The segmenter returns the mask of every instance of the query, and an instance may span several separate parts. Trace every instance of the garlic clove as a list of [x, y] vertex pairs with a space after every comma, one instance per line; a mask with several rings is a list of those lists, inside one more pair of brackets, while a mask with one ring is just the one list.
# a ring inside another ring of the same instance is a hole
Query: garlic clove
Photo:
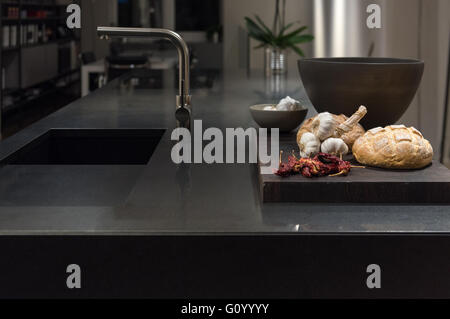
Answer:
[[321, 144], [319, 138], [315, 135], [312, 133], [308, 132], [303, 134], [301, 138], [299, 143], [300, 155], [303, 158], [311, 157], [316, 155], [319, 151], [320, 153], [320, 148]]
[[348, 154], [349, 149], [345, 142], [342, 139], [338, 138], [327, 138], [321, 145], [321, 152], [336, 155], [344, 155]]
[[276, 107], [277, 110], [290, 111], [294, 111], [300, 109], [300, 103], [301, 102], [297, 101], [289, 96], [285, 97], [287, 98], [282, 99]]
[[338, 124], [333, 117], [333, 115], [328, 112], [324, 112], [317, 115], [312, 124], [312, 132], [318, 137], [320, 141], [323, 141], [328, 138], [332, 136], [333, 136], [335, 130]]

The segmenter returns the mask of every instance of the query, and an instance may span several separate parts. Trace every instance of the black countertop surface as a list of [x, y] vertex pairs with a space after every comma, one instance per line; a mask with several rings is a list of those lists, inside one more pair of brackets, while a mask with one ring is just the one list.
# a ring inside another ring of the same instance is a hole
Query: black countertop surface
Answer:
[[[176, 78], [173, 72], [162, 73], [162, 84], [155, 89], [142, 89], [143, 85], [133, 86], [132, 81], [116, 80], [105, 87], [79, 100], [0, 143], [0, 158], [4, 158], [51, 128], [163, 128], [167, 130], [148, 164], [141, 166], [50, 166], [11, 165], [0, 167], [0, 235], [128, 235], [280, 233], [393, 233], [450, 232], [450, 206], [388, 205], [354, 205], [281, 203], [277, 204], [261, 204], [255, 164], [220, 164], [216, 165], [198, 164], [178, 166], [171, 161], [171, 132], [174, 127], [175, 87]], [[255, 127], [248, 110], [249, 105], [267, 102], [278, 99], [278, 92], [307, 102], [295, 70], [285, 82], [265, 81], [260, 73], [249, 76], [244, 72], [234, 71], [217, 77], [212, 87], [192, 89], [194, 118], [203, 120], [203, 127]], [[315, 113], [309, 104], [309, 116]]]

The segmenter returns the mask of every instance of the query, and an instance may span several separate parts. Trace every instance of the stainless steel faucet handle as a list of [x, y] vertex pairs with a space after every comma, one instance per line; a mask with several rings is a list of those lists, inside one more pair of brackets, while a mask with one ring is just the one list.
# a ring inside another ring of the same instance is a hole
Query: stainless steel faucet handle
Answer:
[[177, 49], [179, 60], [179, 90], [176, 101], [176, 117], [178, 122], [185, 126], [188, 121], [187, 125], [190, 127], [190, 118], [187, 122], [186, 116], [191, 116], [192, 106], [191, 107], [190, 84], [190, 55], [188, 46], [181, 36], [176, 32], [166, 29], [144, 28], [130, 28], [108, 27], [98, 27], [97, 32], [100, 37], [122, 37], [153, 37], [167, 39], [173, 43]]
[[180, 108], [186, 108], [191, 109], [191, 95], [177, 95], [176, 98], [176, 103], [177, 109]]

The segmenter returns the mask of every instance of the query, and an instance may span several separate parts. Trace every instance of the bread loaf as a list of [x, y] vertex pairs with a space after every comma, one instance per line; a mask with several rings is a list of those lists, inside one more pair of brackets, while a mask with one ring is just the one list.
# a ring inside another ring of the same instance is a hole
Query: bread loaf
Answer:
[[[351, 150], [354, 143], [357, 139], [365, 133], [364, 129], [359, 123], [353, 127], [353, 129], [339, 137], [346, 143], [350, 150]], [[299, 130], [297, 136], [297, 142], [299, 145], [301, 137], [304, 133], [308, 132], [312, 132], [312, 124], [315, 118], [315, 116], [305, 121]], [[343, 114], [339, 115], [332, 114], [335, 121], [339, 124], [343, 123], [349, 118]]]
[[353, 144], [353, 155], [358, 162], [365, 165], [393, 169], [417, 169], [425, 167], [431, 163], [433, 155], [433, 150], [431, 144], [422, 135], [418, 130], [412, 127], [408, 128], [403, 125], [394, 125], [383, 128], [375, 128], [368, 131]]

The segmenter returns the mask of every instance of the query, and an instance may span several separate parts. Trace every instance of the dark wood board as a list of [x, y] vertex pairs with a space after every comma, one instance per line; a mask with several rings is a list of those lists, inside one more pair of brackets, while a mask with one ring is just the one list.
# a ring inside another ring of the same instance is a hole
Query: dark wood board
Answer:
[[[381, 204], [385, 203], [444, 204], [450, 204], [450, 170], [438, 162], [434, 161], [431, 165], [421, 170], [390, 170], [375, 168], [353, 168], [348, 176], [309, 178], [298, 175], [283, 178], [273, 174], [262, 174], [260, 164], [258, 168], [262, 202], [306, 202], [315, 203], [319, 202], [338, 203], [376, 203]], [[280, 148], [284, 150], [284, 154], [290, 154], [293, 149], [298, 149], [291, 138], [288, 140], [280, 138]]]

